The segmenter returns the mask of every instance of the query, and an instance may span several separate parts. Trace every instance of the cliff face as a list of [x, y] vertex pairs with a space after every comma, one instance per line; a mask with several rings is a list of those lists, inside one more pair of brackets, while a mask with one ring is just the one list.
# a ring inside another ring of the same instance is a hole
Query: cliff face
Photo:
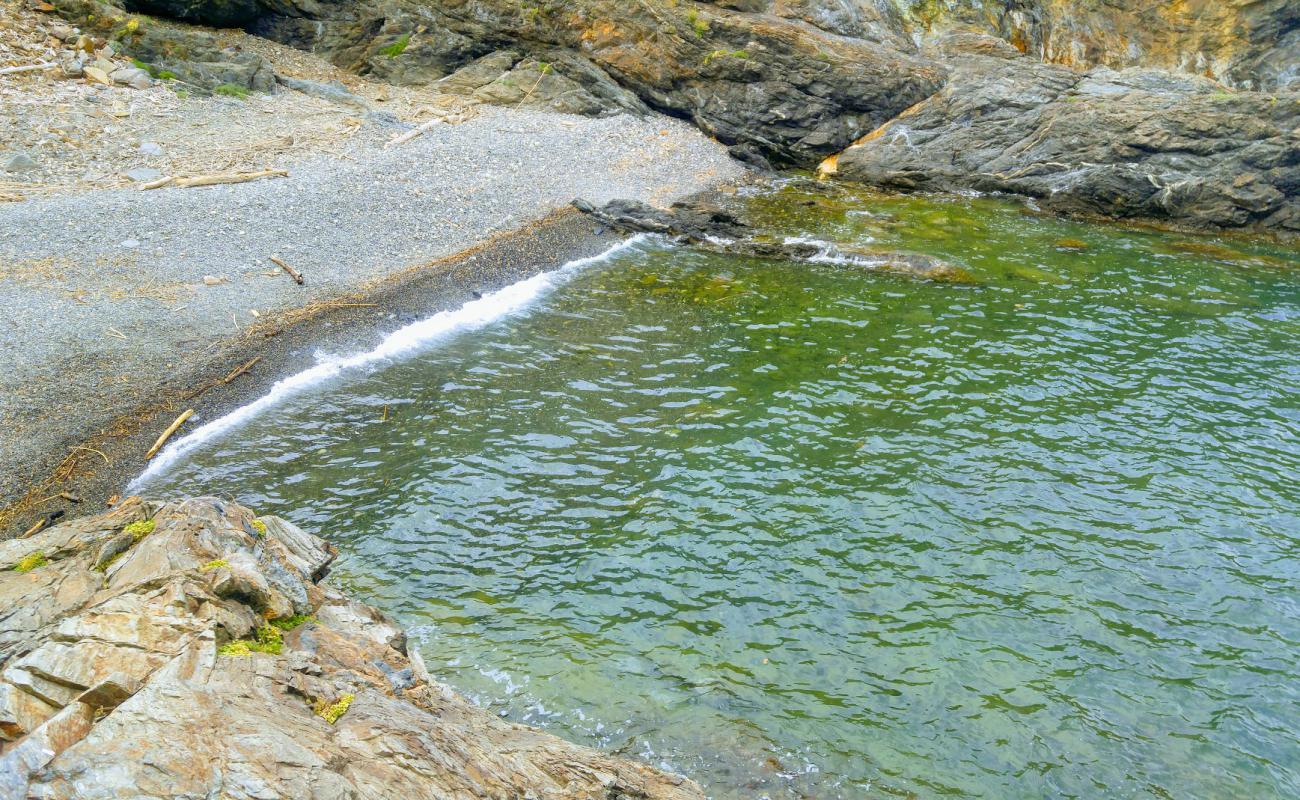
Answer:
[[[592, 114], [656, 110], [687, 118], [752, 164], [809, 167], [848, 148], [827, 170], [851, 179], [894, 187], [971, 188], [1027, 193], [1062, 211], [1173, 222], [1192, 227], [1258, 229], [1290, 235], [1300, 231], [1296, 98], [1300, 92], [1300, 3], [1292, 0], [547, 0], [535, 3], [506, 0], [126, 0], [130, 6], [204, 22], [237, 22], [262, 35], [323, 55], [340, 66], [403, 84], [431, 84], [505, 106], [538, 99], [554, 108]], [[122, 37], [127, 51], [158, 52], [145, 26]], [[81, 18], [97, 0], [53, 0]], [[95, 18], [112, 20], [115, 13], [96, 6]]]
[[1031, 196], [1049, 209], [1074, 214], [1169, 221], [1191, 228], [1253, 228], [1285, 234], [1300, 233], [1300, 94], [1229, 93], [1208, 79], [1154, 70], [1097, 68], [1086, 73], [1024, 57], [1004, 42], [978, 34], [955, 34], [942, 42], [953, 76], [943, 89], [823, 165], [823, 171], [851, 180], [900, 189], [997, 191]]
[[1119, 69], [1136, 66], [1155, 67], [1214, 78], [1236, 88], [1267, 90], [1300, 86], [1300, 4], [1289, 0], [1017, 0], [894, 0], [907, 28], [917, 39], [964, 31], [983, 32], [1003, 38], [1024, 53], [1042, 61], [1083, 69], [1101, 65]]
[[983, 33], [1001, 38], [1032, 58], [1081, 70], [1103, 65], [1116, 69], [1139, 66], [1162, 68], [1211, 78], [1236, 88], [1270, 90], [1300, 85], [1300, 5], [1291, 0], [714, 0], [714, 4], [806, 22], [830, 33], [868, 39], [903, 50], [915, 50], [953, 33]]
[[131, 797], [283, 798], [287, 799], [521, 797], [702, 799], [700, 787], [682, 778], [571, 744], [532, 728], [503, 722], [433, 681], [400, 629], [376, 610], [350, 600], [319, 578], [335, 555], [330, 545], [274, 517], [258, 518], [238, 505], [207, 499], [157, 505], [132, 498], [107, 514], [60, 525], [27, 539], [0, 542], [0, 800], [94, 800]]

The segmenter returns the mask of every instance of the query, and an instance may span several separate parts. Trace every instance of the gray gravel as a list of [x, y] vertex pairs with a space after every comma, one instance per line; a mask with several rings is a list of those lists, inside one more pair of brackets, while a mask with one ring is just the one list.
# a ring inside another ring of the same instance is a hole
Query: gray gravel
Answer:
[[[292, 176], [229, 186], [148, 191], [110, 190], [0, 205], [0, 347], [0, 504], [13, 498], [71, 446], [109, 423], [118, 414], [147, 401], [151, 387], [251, 325], [314, 301], [338, 297], [407, 268], [463, 250], [491, 234], [538, 220], [578, 195], [598, 203], [623, 196], [662, 204], [743, 174], [722, 148], [682, 121], [621, 117], [599, 120], [529, 112], [489, 109], [460, 125], [436, 127], [419, 139], [391, 150], [365, 144], [343, 157], [322, 156], [286, 165]], [[300, 287], [267, 260], [278, 255], [305, 275], [307, 285]]]

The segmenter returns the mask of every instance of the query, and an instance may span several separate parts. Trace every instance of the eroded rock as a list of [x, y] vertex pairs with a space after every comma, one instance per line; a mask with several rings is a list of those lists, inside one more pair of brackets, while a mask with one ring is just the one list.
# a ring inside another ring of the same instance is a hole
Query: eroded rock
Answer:
[[433, 681], [399, 628], [375, 609], [354, 602], [320, 580], [335, 552], [326, 543], [281, 520], [210, 498], [157, 505], [129, 499], [108, 514], [60, 525], [25, 540], [0, 541], [0, 798], [59, 800], [139, 797], [445, 798], [450, 797], [703, 798], [698, 786], [682, 778], [571, 744], [529, 727], [503, 722]]
[[1250, 228], [1285, 233], [1300, 232], [1300, 94], [1231, 93], [1210, 80], [1155, 70], [1111, 70], [1104, 67], [1083, 73], [1000, 51], [996, 40], [970, 36], [947, 43], [953, 78], [943, 90], [871, 134], [822, 167], [844, 178], [891, 188], [936, 190], [973, 189], [1029, 195], [1051, 210], [1084, 215], [1153, 220], [1198, 228]]

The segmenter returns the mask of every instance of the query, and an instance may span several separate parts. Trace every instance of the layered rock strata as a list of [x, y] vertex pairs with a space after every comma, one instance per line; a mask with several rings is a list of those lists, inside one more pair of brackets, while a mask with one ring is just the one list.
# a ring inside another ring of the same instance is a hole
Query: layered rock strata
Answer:
[[0, 796], [3, 800], [171, 797], [214, 798], [523, 798], [703, 798], [700, 788], [689, 780], [566, 742], [535, 729], [502, 721], [429, 678], [417, 651], [393, 622], [321, 580], [336, 551], [325, 542], [275, 517], [260, 517], [233, 503], [208, 498], [161, 504], [132, 498], [106, 514], [57, 526], [30, 538], [0, 542]]

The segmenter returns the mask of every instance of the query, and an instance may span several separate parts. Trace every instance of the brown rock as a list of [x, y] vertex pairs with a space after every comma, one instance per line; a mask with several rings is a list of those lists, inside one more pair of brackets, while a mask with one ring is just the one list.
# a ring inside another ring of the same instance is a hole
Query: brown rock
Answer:
[[[152, 507], [130, 498], [109, 514], [61, 525], [23, 541], [0, 542], [0, 568], [40, 551], [48, 562], [28, 573], [0, 572], [0, 597], [13, 603], [0, 618], [0, 736], [12, 740], [0, 756], [0, 798], [75, 798], [143, 796], [403, 797], [413, 800], [454, 797], [703, 798], [699, 787], [685, 779], [566, 742], [530, 727], [503, 722], [433, 681], [399, 627], [375, 609], [353, 602], [319, 579], [335, 553], [326, 543], [277, 518], [255, 516], [238, 506], [207, 498]], [[120, 545], [124, 526], [150, 514], [155, 528], [120, 554], [102, 574], [92, 567]], [[256, 633], [270, 615], [310, 614], [312, 620], [282, 634], [276, 651], [274, 635]]]

